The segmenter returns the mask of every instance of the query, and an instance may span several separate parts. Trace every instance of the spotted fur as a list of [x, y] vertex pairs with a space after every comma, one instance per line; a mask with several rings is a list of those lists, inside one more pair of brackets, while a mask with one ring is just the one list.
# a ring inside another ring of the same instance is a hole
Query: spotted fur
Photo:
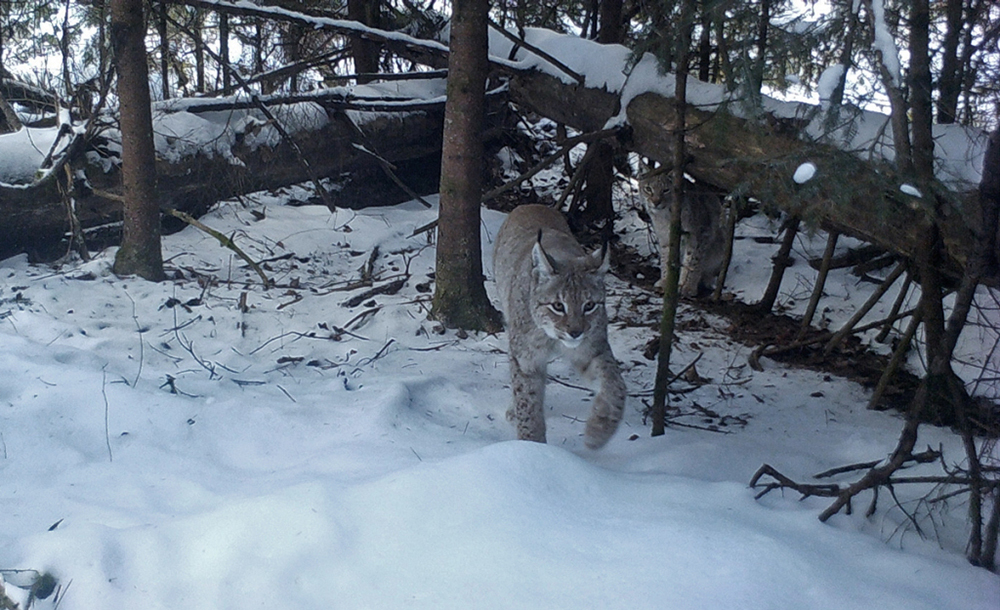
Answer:
[[[684, 196], [681, 215], [682, 243], [679, 288], [682, 295], [692, 297], [712, 289], [723, 265], [726, 240], [724, 228], [722, 203], [718, 195], [704, 187], [696, 184], [689, 184]], [[653, 230], [660, 248], [661, 277], [656, 286], [661, 288], [665, 280], [667, 253], [669, 249], [669, 224], [670, 208], [673, 197], [672, 173], [653, 170], [639, 177], [640, 194], [650, 217]]]
[[582, 375], [594, 384], [596, 393], [585, 431], [587, 447], [600, 448], [612, 437], [622, 417], [626, 393], [618, 364], [608, 343], [604, 277], [608, 267], [606, 252], [586, 253], [573, 236], [563, 216], [558, 212], [541, 205], [525, 205], [514, 209], [499, 231], [494, 250], [494, 272], [509, 339], [509, 354], [513, 400], [506, 417], [516, 426], [518, 439], [546, 442], [544, 411], [545, 386], [549, 361], [558, 356], [566, 357]]

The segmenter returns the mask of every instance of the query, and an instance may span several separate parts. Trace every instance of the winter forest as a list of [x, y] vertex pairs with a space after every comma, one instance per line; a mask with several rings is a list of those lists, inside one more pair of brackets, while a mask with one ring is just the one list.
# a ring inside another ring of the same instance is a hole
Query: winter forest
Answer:
[[[0, 610], [124, 608], [302, 608], [996, 609], [1000, 603], [1000, 10], [994, 0], [146, 0], [0, 0], [0, 515]], [[516, 224], [552, 213], [558, 224]]]

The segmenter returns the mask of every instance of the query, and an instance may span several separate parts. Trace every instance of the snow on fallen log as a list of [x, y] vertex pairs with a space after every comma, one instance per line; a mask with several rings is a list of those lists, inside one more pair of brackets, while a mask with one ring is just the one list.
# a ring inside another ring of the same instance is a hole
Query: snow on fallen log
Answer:
[[[285, 132], [289, 132], [317, 175], [334, 179], [354, 173], [360, 175], [335, 203], [353, 207], [358, 196], [378, 203], [376, 196], [365, 197], [365, 191], [385, 197], [383, 162], [413, 172], [402, 180], [421, 182], [408, 186], [425, 195], [433, 186], [440, 155], [445, 81], [441, 78], [410, 83], [402, 81], [328, 90], [291, 99], [269, 98], [270, 110]], [[154, 137], [157, 153], [158, 191], [162, 208], [173, 208], [197, 217], [217, 201], [264, 189], [274, 189], [310, 179], [274, 125], [245, 96], [224, 99], [200, 100], [171, 100], [154, 104]], [[0, 137], [0, 212], [6, 220], [0, 225], [0, 257], [47, 247], [60, 240], [68, 225], [66, 207], [55, 180], [40, 180], [39, 165], [58, 132], [54, 129], [26, 129]], [[72, 165], [86, 174], [86, 187], [75, 193], [77, 215], [84, 229], [114, 224], [121, 218], [118, 132], [107, 128]], [[389, 186], [398, 196], [408, 195], [397, 186]]]
[[[751, 107], [722, 86], [689, 79], [688, 151], [691, 157], [688, 173], [727, 192], [739, 192], [823, 226], [864, 240], [911, 258], [917, 250], [920, 229], [929, 219], [925, 210], [932, 208], [923, 195], [894, 175], [892, 129], [888, 115], [845, 107], [840, 110], [840, 121], [831, 124], [821, 105], [782, 101], [762, 95], [759, 105]], [[654, 57], [648, 54], [633, 64], [629, 51], [620, 45], [607, 45], [529, 27], [525, 34], [528, 42], [554, 56], [585, 79], [583, 84], [529, 51], [519, 50], [511, 63], [518, 68], [511, 81], [511, 97], [542, 115], [584, 131], [625, 124], [632, 132], [626, 148], [666, 163], [672, 159], [672, 133], [676, 129], [673, 76], [661, 73]], [[979, 233], [981, 216], [975, 194], [981, 175], [987, 133], [958, 125], [935, 125], [935, 170], [946, 209], [941, 222], [949, 257], [944, 272], [958, 278]], [[505, 56], [513, 43], [498, 35], [491, 38], [491, 54]], [[808, 162], [814, 170], [808, 181], [795, 182], [796, 170]]]

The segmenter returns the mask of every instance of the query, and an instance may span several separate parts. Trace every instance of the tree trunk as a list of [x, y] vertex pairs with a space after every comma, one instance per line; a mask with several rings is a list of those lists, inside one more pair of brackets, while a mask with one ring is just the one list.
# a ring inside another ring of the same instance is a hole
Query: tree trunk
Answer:
[[[22, 126], [20, 121], [13, 109], [7, 101], [1, 89], [0, 91], [0, 134], [18, 131]], [[2, 27], [0, 27], [0, 84], [3, 80], [5, 71], [3, 61], [4, 40]], [[0, 3], [0, 23], [6, 23], [8, 15], [9, 9], [6, 3]]]
[[475, 330], [496, 331], [501, 327], [499, 314], [492, 306], [485, 292], [480, 235], [480, 204], [483, 168], [483, 144], [482, 139], [487, 65], [487, 38], [488, 0], [456, 0], [453, 5], [449, 66], [443, 139], [435, 294], [433, 300], [433, 314], [447, 326]]
[[989, 144], [984, 159], [983, 176], [979, 192], [979, 197], [981, 204], [981, 220], [984, 260], [983, 276], [988, 277], [997, 275], [1000, 268], [1000, 129], [995, 129], [991, 135]]
[[614, 182], [614, 147], [606, 139], [587, 145], [593, 148], [591, 157], [584, 168], [585, 182], [582, 194], [587, 206], [579, 217], [580, 223], [589, 229], [598, 231], [603, 241], [608, 242], [614, 235], [614, 211], [612, 198]]
[[170, 56], [169, 45], [169, 41], [167, 35], [167, 5], [161, 2], [156, 6], [157, 27], [157, 31], [159, 39], [161, 90], [162, 99], [166, 100], [170, 98], [169, 73], [169, 60]]
[[706, 82], [714, 82], [711, 78], [711, 42], [712, 12], [708, 2], [702, 1], [700, 9], [700, 24], [698, 60], [699, 80]]
[[63, 83], [66, 98], [71, 99], [74, 93], [70, 68], [70, 40], [71, 36], [70, 29], [70, 10], [69, 1], [67, 0], [65, 6], [64, 20], [61, 30], [60, 46], [62, 59]]
[[849, 11], [844, 18], [847, 22], [839, 62], [843, 69], [837, 84], [831, 94], [827, 111], [827, 127], [831, 131], [837, 127], [840, 119], [840, 112], [846, 87], [847, 76], [852, 64], [852, 60], [854, 53], [854, 44], [858, 29], [858, 21], [856, 13]]
[[[879, 71], [890, 103], [890, 112], [896, 167], [900, 174], [904, 176], [912, 176], [914, 171], [909, 128], [908, 108], [903, 88], [903, 83], [897, 81], [897, 74], [892, 74], [887, 66], [891, 63], [883, 56], [883, 52], [880, 48], [876, 48], [875, 53]], [[872, 0], [863, 0], [870, 24], [873, 28], [878, 27], [877, 19]]]
[[[343, 104], [312, 97], [309, 103], [328, 103], [326, 124], [313, 131], [296, 133], [296, 143], [316, 174], [337, 181], [339, 187], [333, 195], [337, 207], [357, 208], [372, 205], [389, 205], [412, 199], [388, 178], [373, 151], [396, 168], [394, 173], [411, 189], [422, 195], [438, 192], [444, 101], [425, 105], [421, 110], [402, 113], [367, 108], [368, 120], [363, 124], [364, 142], [358, 140], [358, 127], [346, 118]], [[233, 118], [224, 137], [241, 142], [229, 149], [240, 163], [231, 163], [225, 156], [205, 151], [178, 159], [162, 157], [156, 162], [159, 205], [199, 216], [217, 201], [266, 189], [271, 190], [311, 179], [288, 142], [283, 140], [269, 146], [254, 146], [246, 141], [247, 130], [254, 128], [236, 117], [247, 116], [247, 103], [208, 105], [205, 110], [229, 112]], [[36, 260], [52, 260], [67, 251], [60, 243], [66, 231], [66, 212], [52, 180], [29, 186], [0, 187], [0, 259], [27, 251]], [[92, 150], [82, 143], [70, 164], [86, 172], [87, 181], [95, 191], [76, 194], [78, 217], [83, 228], [89, 230], [88, 239], [92, 245], [119, 243], [121, 215], [121, 168], [116, 166], [107, 171], [99, 164], [88, 164], [84, 155]], [[292, 103], [285, 111], [292, 114], [301, 111]], [[195, 114], [203, 111], [195, 105], [186, 109]]]
[[[580, 220], [586, 227], [599, 229], [602, 240], [606, 242], [612, 238], [614, 233], [614, 210], [612, 201], [614, 181], [614, 160], [615, 148], [608, 140], [602, 140], [588, 145], [594, 147], [593, 156], [585, 169], [585, 186], [583, 190], [583, 197], [586, 202], [586, 208]], [[603, 44], [612, 44], [621, 42], [623, 33], [622, 14], [622, 0], [601, 0], [599, 8], [600, 26], [597, 41]]]
[[[929, 0], [912, 0], [910, 52], [910, 107], [912, 115], [912, 159], [917, 178], [922, 187], [930, 185], [934, 178], [934, 141], [932, 131], [932, 103], [931, 94], [932, 82], [930, 65], [929, 44], [930, 12]], [[930, 194], [926, 188], [925, 193]]]
[[[351, 36], [349, 42], [355, 65], [355, 72], [359, 74], [373, 74], [379, 72], [380, 46], [377, 42], [357, 36]], [[380, 0], [348, 0], [347, 5], [348, 19], [375, 28], [380, 27]], [[371, 77], [358, 77], [358, 83], [363, 84], [371, 81]]]
[[227, 13], [219, 13], [218, 17], [219, 21], [219, 43], [220, 49], [219, 54], [221, 58], [221, 68], [223, 80], [222, 87], [224, 96], [232, 93], [232, 83], [231, 64], [229, 58], [229, 18]]
[[686, 144], [686, 121], [687, 111], [686, 96], [692, 24], [695, 0], [682, 0], [680, 20], [681, 28], [677, 43], [678, 64], [675, 81], [675, 102], [677, 117], [674, 141], [672, 198], [670, 212], [670, 246], [665, 264], [667, 272], [663, 284], [664, 299], [660, 325], [660, 339], [651, 413], [652, 436], [664, 435], [668, 384], [671, 376], [670, 364], [679, 296], [679, 277], [681, 262], [680, 238], [681, 234], [681, 213], [686, 183], [684, 172], [687, 159]]
[[[305, 33], [305, 28], [296, 24], [291, 24], [284, 35], [285, 55], [289, 64], [296, 64], [301, 58], [300, 47], [301, 41]], [[292, 94], [297, 93], [300, 89], [299, 76], [299, 72], [293, 72], [289, 80], [289, 89]]]
[[20, 121], [15, 112], [0, 90], [0, 134], [18, 131], [22, 126]]
[[768, 50], [768, 38], [772, 0], [760, 0], [760, 13], [758, 22], [756, 46], [757, 56], [754, 62], [752, 73], [751, 94], [758, 102], [761, 94]]
[[[798, 137], [803, 122], [771, 115], [765, 121], [782, 129], [761, 129], [758, 123], [728, 114], [724, 109], [709, 111], [689, 106], [687, 149], [689, 160], [686, 171], [700, 181], [726, 192], [738, 191], [770, 203], [792, 215], [818, 220], [824, 230], [834, 230], [912, 259], [920, 247], [920, 227], [924, 213], [897, 197], [901, 176], [884, 171], [832, 143], [809, 142]], [[564, 83], [556, 77], [540, 73], [517, 74], [511, 81], [511, 94], [516, 102], [546, 117], [586, 132], [600, 130], [619, 110], [619, 96], [605, 90]], [[673, 99], [651, 92], [634, 97], [625, 109], [632, 134], [624, 145], [630, 150], [668, 164], [673, 157], [673, 134], [676, 128], [676, 108]], [[963, 265], [972, 248], [972, 235], [980, 229], [978, 210], [970, 191], [951, 192], [940, 224], [947, 252], [942, 271], [954, 280], [960, 278]], [[806, 160], [817, 165], [816, 176], [803, 187], [790, 180], [796, 168]], [[1000, 284], [1000, 278], [995, 273], [985, 276], [983, 283], [993, 286]], [[801, 117], [816, 110], [805, 103], [796, 110]], [[842, 179], [846, 174], [852, 177], [849, 184]]]
[[956, 120], [959, 95], [961, 90], [960, 69], [958, 51], [963, 25], [962, 21], [964, 0], [946, 0], [945, 15], [946, 29], [942, 44], [942, 63], [938, 86], [939, 93], [937, 107], [937, 123], [942, 124], [954, 123]]
[[623, 37], [622, 6], [622, 0], [601, 0], [599, 9], [600, 27], [597, 37], [597, 41], [604, 44], [620, 43]]
[[203, 30], [204, 26], [204, 12], [200, 9], [193, 9], [195, 15], [192, 30], [194, 34], [193, 39], [196, 73], [196, 91], [203, 94], [206, 91], [205, 78], [205, 59]]
[[161, 281], [164, 277], [160, 239], [160, 220], [155, 188], [155, 162], [148, 74], [144, 41], [145, 25], [143, 17], [142, 0], [111, 0], [111, 39], [117, 65], [120, 114], [120, 128], [122, 136], [122, 172], [124, 195], [124, 220], [122, 244], [115, 257], [114, 272], [120, 275], [135, 274], [152, 281]]

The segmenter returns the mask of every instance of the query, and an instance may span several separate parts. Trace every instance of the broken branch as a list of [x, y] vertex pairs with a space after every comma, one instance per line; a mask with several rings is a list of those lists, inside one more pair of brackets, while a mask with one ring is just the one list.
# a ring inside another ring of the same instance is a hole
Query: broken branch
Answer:
[[163, 210], [166, 213], [179, 219], [192, 226], [193, 226], [214, 237], [224, 246], [232, 250], [252, 268], [260, 277], [266, 290], [270, 285], [270, 281], [257, 263], [252, 260], [245, 252], [236, 245], [231, 238], [226, 236], [217, 230], [211, 228], [184, 212], [172, 208]]

